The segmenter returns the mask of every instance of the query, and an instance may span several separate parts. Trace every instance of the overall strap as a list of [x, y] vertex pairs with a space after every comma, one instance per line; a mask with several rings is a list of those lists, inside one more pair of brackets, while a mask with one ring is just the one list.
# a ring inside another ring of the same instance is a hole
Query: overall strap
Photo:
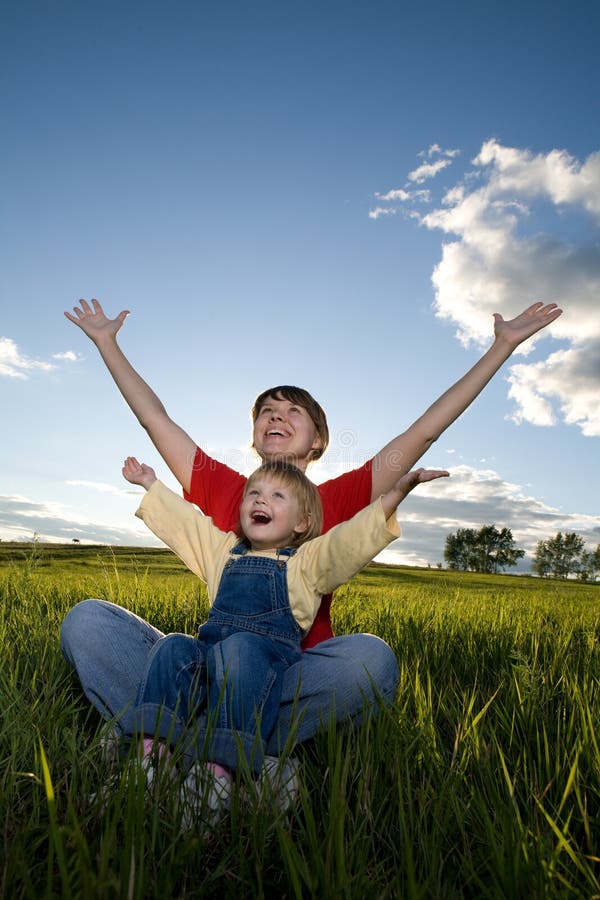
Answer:
[[290, 557], [295, 554], [298, 548], [296, 547], [287, 547], [285, 548], [279, 548], [277, 551], [277, 556], [285, 556]]
[[249, 548], [247, 544], [242, 541], [233, 547], [230, 551], [230, 555], [237, 555], [241, 556], [248, 552]]
[[[230, 552], [231, 555], [242, 556], [248, 553], [250, 549], [246, 543], [241, 541], [233, 547]], [[290, 557], [295, 553], [298, 548], [294, 547], [286, 547], [284, 548], [278, 548], [276, 552], [277, 557], [283, 556]]]

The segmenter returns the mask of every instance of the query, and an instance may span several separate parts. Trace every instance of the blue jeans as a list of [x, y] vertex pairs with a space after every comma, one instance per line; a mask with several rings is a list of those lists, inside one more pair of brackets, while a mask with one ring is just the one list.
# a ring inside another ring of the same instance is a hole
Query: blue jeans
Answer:
[[296, 550], [292, 548], [279, 549], [277, 559], [249, 554], [245, 545], [240, 543], [231, 551], [206, 623], [200, 628], [197, 640], [184, 635], [167, 635], [153, 646], [133, 710], [125, 712], [121, 724], [126, 735], [143, 734], [153, 735], [172, 743], [184, 739], [187, 752], [194, 758], [205, 758], [235, 769], [241, 755], [252, 769], [260, 772], [268, 741], [278, 721], [284, 672], [301, 659], [301, 632], [290, 609], [286, 561]]
[[[379, 701], [390, 705], [395, 697], [399, 677], [397, 661], [390, 647], [378, 637], [370, 634], [353, 634], [331, 638], [304, 652], [299, 662], [289, 667], [284, 673], [279, 713], [276, 726], [267, 745], [267, 753], [278, 756], [289, 737], [298, 743], [311, 739], [320, 728], [334, 726], [345, 721], [358, 723], [378, 707]], [[152, 647], [164, 636], [162, 632], [121, 606], [99, 599], [89, 599], [80, 602], [70, 610], [63, 622], [61, 632], [61, 647], [66, 660], [75, 668], [86, 697], [105, 719], [113, 719], [119, 728], [119, 717], [134, 705], [138, 688], [147, 668]]]

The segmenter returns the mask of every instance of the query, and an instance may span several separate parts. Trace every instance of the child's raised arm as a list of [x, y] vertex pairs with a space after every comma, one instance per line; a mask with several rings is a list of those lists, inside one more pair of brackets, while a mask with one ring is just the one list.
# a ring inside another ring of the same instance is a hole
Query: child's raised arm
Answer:
[[449, 477], [449, 472], [445, 470], [434, 470], [419, 468], [404, 475], [396, 481], [395, 485], [381, 497], [382, 506], [387, 520], [397, 507], [414, 488], [419, 484], [437, 479], [443, 477]]
[[124, 462], [122, 473], [125, 479], [131, 483], [141, 485], [148, 490], [157, 479], [155, 472], [151, 467], [143, 463], [139, 463], [135, 457], [127, 457]]
[[393, 488], [399, 476], [409, 471], [446, 429], [466, 410], [520, 343], [524, 341], [559, 317], [563, 311], [554, 303], [545, 305], [539, 302], [533, 304], [512, 320], [505, 321], [501, 315], [494, 313], [494, 343], [474, 366], [458, 381], [444, 393], [404, 432], [396, 437], [373, 458], [371, 501]]
[[117, 343], [117, 335], [128, 314], [126, 310], [121, 311], [115, 319], [109, 319], [104, 312], [100, 303], [94, 299], [91, 307], [86, 300], [79, 300], [79, 306], [74, 307], [73, 314], [65, 311], [65, 316], [85, 333], [95, 345], [122, 395], [140, 423], [145, 429], [162, 457], [180, 484], [187, 492], [190, 488], [193, 463], [197, 447], [187, 433], [170, 418], [158, 397], [130, 364]]

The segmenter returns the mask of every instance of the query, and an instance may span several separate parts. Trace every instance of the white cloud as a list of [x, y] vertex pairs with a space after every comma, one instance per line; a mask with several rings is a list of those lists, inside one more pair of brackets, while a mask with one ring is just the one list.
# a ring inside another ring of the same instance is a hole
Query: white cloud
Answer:
[[[424, 158], [435, 156], [443, 157], [433, 162], [426, 162], [419, 166], [408, 174], [406, 187], [392, 189], [384, 193], [376, 192], [374, 196], [379, 203], [405, 203], [412, 202], [429, 203], [431, 199], [431, 193], [428, 189], [406, 190], [412, 185], [421, 183], [435, 176], [441, 171], [451, 165], [453, 159], [461, 152], [457, 149], [443, 149], [439, 144], [433, 144], [425, 151], [421, 151], [418, 156]], [[368, 212], [370, 218], [374, 219], [395, 214], [397, 209], [378, 206]], [[408, 217], [418, 217], [409, 211]]]
[[31, 540], [35, 533], [42, 541], [55, 542], [69, 542], [76, 536], [81, 542], [123, 545], [152, 546], [162, 546], [146, 528], [128, 528], [93, 520], [60, 503], [52, 501], [40, 502], [21, 496], [6, 496], [0, 496], [0, 539], [5, 540]]
[[[403, 189], [393, 189], [384, 194], [375, 193], [375, 196], [380, 203], [406, 203], [411, 202], [430, 203], [430, 191], [426, 189], [407, 191]], [[375, 220], [383, 216], [390, 216], [395, 215], [398, 211], [399, 207], [391, 206], [381, 206], [379, 205], [370, 210], [368, 214], [370, 218]], [[409, 217], [419, 217], [409, 209], [405, 214]]]
[[117, 495], [130, 494], [142, 494], [144, 489], [138, 488], [118, 488], [115, 486], [110, 484], [85, 480], [69, 480], [65, 483], [70, 486], [83, 487], [91, 489], [101, 493], [105, 493]]
[[411, 193], [403, 189], [393, 189], [384, 194], [376, 193], [375, 195], [377, 199], [383, 202], [403, 201], [410, 200], [412, 197]]
[[[511, 385], [509, 396], [517, 402], [517, 409], [511, 418], [518, 423], [523, 420], [542, 425], [554, 424], [556, 420], [549, 398], [555, 398], [560, 406], [565, 423], [577, 425], [585, 436], [600, 436], [600, 340], [587, 342], [584, 353], [577, 346], [551, 354], [546, 361], [529, 365], [520, 364], [511, 367], [509, 377]], [[567, 384], [568, 392], [564, 391]]]
[[52, 359], [62, 360], [70, 362], [77, 362], [83, 359], [82, 355], [77, 353], [73, 351], [64, 351], [52, 355]]
[[[516, 351], [525, 356], [531, 353], [537, 341], [550, 335], [569, 345], [542, 362], [514, 364], [509, 368], [510, 396], [515, 404], [512, 420], [547, 426], [560, 421], [579, 427], [585, 436], [600, 436], [599, 410], [600, 406], [600, 244], [597, 233], [600, 222], [600, 152], [594, 152], [582, 163], [562, 149], [540, 154], [490, 141], [484, 143], [464, 178], [449, 189], [437, 207], [422, 215], [415, 207], [406, 212], [426, 227], [444, 232], [441, 258], [432, 274], [436, 315], [455, 324], [460, 342], [489, 345], [494, 311], [509, 319], [535, 300], [557, 303], [566, 312], [551, 326]], [[414, 179], [427, 172], [423, 165], [408, 175]], [[444, 153], [436, 144], [426, 154]], [[447, 157], [432, 164], [447, 163]], [[579, 228], [582, 217], [587, 221]]]
[[417, 184], [434, 177], [441, 171], [451, 165], [451, 160], [447, 159], [441, 159], [431, 163], [424, 163], [409, 173], [408, 178], [409, 181]]
[[375, 220], [383, 216], [387, 216], [396, 214], [397, 210], [391, 207], [382, 207], [378, 206], [371, 210], [370, 210], [368, 214], [370, 218]]
[[431, 157], [435, 155], [445, 156], [443, 157], [453, 158], [460, 154], [460, 149], [443, 149], [438, 143], [434, 143], [426, 150], [418, 152], [418, 157]]
[[[0, 337], [0, 376], [25, 380], [34, 372], [48, 372], [57, 368], [54, 363], [32, 358], [23, 353], [13, 339], [6, 337]], [[52, 359], [60, 361], [73, 362], [80, 361], [83, 357], [71, 350], [52, 354]]]
[[10, 338], [4, 337], [0, 337], [0, 376], [24, 379], [28, 379], [28, 373], [32, 371], [50, 371], [55, 367], [51, 364], [43, 361], [32, 359], [21, 353], [15, 341]]
[[504, 194], [510, 192], [529, 197], [546, 196], [554, 205], [569, 204], [580, 206], [593, 215], [600, 218], [600, 151], [592, 153], [583, 164], [563, 150], [552, 150], [548, 153], [534, 155], [528, 150], [501, 146], [495, 139], [484, 143], [480, 152], [474, 161], [475, 165], [489, 168], [491, 175], [488, 186], [491, 193]]

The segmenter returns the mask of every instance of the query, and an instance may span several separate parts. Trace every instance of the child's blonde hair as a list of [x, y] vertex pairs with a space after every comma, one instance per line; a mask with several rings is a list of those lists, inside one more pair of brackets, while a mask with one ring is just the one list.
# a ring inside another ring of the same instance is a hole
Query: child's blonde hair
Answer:
[[245, 497], [255, 478], [265, 477], [272, 478], [293, 492], [298, 502], [301, 515], [307, 519], [309, 527], [303, 532], [296, 535], [290, 544], [297, 547], [321, 534], [323, 518], [321, 499], [317, 488], [300, 469], [288, 462], [281, 460], [277, 460], [264, 463], [249, 476], [245, 486], [243, 496]]

